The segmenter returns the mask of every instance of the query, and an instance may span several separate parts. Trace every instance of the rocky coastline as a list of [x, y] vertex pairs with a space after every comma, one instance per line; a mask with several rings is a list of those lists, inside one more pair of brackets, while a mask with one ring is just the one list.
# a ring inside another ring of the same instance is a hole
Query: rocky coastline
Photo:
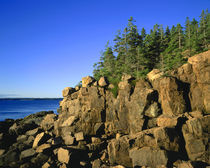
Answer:
[[136, 80], [129, 75], [124, 75], [121, 81], [118, 85], [118, 93], [116, 97], [112, 94], [113, 84], [109, 83], [105, 77], [101, 77], [99, 81], [89, 76], [82, 78], [82, 87], [68, 87], [63, 90], [63, 99], [60, 103], [59, 114], [57, 115], [50, 111], [33, 114], [22, 119], [14, 120], [10, 119], [0, 122], [0, 168], [69, 168], [110, 168], [124, 168], [128, 167], [157, 168], [196, 168], [209, 167], [210, 163], [210, 151], [209, 149], [210, 131], [210, 50], [189, 58], [187, 63], [165, 75], [156, 68], [147, 75], [147, 79]]

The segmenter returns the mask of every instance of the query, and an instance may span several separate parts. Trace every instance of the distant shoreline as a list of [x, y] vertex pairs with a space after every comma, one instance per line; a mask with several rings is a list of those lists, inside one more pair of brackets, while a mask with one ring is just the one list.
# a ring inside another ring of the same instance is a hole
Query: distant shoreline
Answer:
[[62, 99], [64, 98], [0, 98], [0, 100], [57, 100]]

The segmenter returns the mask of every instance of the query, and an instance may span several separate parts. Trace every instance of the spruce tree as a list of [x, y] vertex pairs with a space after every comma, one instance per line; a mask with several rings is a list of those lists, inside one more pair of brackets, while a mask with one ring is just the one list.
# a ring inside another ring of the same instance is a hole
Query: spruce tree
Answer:
[[203, 9], [200, 17], [200, 21], [199, 26], [200, 24], [199, 33], [199, 39], [202, 49], [204, 50], [208, 48], [207, 41], [207, 26], [208, 28], [207, 21], [207, 15], [204, 11]]

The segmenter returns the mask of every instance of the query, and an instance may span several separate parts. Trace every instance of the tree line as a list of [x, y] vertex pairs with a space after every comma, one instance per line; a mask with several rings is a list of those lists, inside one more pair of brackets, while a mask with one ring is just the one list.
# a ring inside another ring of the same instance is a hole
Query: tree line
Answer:
[[198, 21], [195, 19], [190, 20], [187, 16], [184, 27], [180, 24], [170, 27], [168, 26], [164, 29], [162, 25], [157, 24], [149, 31], [151, 32], [147, 34], [145, 29], [143, 27], [140, 32], [135, 24], [135, 21], [132, 16], [128, 21], [128, 25], [121, 31], [119, 30], [114, 40], [114, 46], [110, 46], [108, 42], [105, 49], [101, 55], [100, 61], [94, 64], [93, 74], [96, 80], [103, 76], [107, 76], [108, 80], [114, 82], [119, 81], [123, 73], [129, 74], [138, 79], [144, 77], [150, 71], [155, 68], [157, 68], [165, 72], [169, 70], [177, 67], [181, 65], [186, 62], [187, 58], [195, 54], [208, 50], [210, 47], [210, 15], [207, 9], [206, 11], [203, 10]]

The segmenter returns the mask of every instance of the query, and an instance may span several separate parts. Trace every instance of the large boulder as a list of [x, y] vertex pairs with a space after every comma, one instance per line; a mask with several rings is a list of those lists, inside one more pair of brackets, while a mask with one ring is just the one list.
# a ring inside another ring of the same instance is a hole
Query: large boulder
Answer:
[[193, 161], [203, 161], [208, 163], [209, 164], [210, 164], [210, 160], [209, 155], [210, 154], [208, 149], [210, 136], [210, 124], [209, 126], [210, 120], [210, 115], [207, 115], [207, 116], [195, 118], [189, 119], [191, 120], [186, 121], [186, 124], [184, 124], [182, 130], [185, 142], [185, 147], [189, 158]]
[[128, 136], [122, 136], [124, 137], [117, 139], [119, 140], [113, 139], [108, 145], [108, 151], [109, 157], [109, 161], [111, 165], [118, 164], [120, 164], [128, 167], [132, 167], [132, 161], [130, 157], [129, 156], [129, 151], [130, 147], [129, 142], [130, 140]]
[[105, 77], [101, 77], [98, 82], [99, 86], [104, 87], [108, 85], [108, 83]]
[[149, 147], [144, 147], [140, 149], [136, 148], [135, 148], [129, 151], [129, 155], [132, 160], [133, 166], [134, 167], [146, 166], [151, 167], [162, 166], [166, 166], [168, 161], [168, 157], [166, 151], [159, 149], [157, 149]]
[[159, 77], [163, 76], [163, 72], [162, 72], [158, 69], [153, 69], [152, 71], [147, 74], [147, 79], [148, 77], [149, 81], [154, 81], [156, 79], [161, 78]]
[[68, 97], [66, 96], [70, 95], [75, 92], [75, 89], [71, 87], [68, 87], [64, 88], [64, 90], [62, 92], [63, 97]]
[[102, 124], [105, 120], [105, 102], [104, 89], [93, 86], [89, 87], [83, 87], [77, 92], [77, 98], [75, 99], [64, 99], [60, 104], [62, 111], [58, 118], [58, 119], [54, 124], [56, 136], [57, 135], [65, 136], [63, 135], [69, 132], [78, 132], [82, 131], [85, 135], [96, 135], [96, 129], [94, 129], [97, 124]]
[[39, 134], [35, 137], [33, 144], [33, 148], [35, 148], [46, 142], [50, 137], [49, 135], [44, 132], [43, 132]]
[[209, 82], [210, 84], [210, 50], [205, 52], [201, 53], [189, 58], [187, 63], [180, 67], [176, 70], [172, 71], [172, 73], [171, 74], [180, 80], [188, 84], [190, 84], [189, 88], [186, 88], [187, 92], [189, 92], [189, 96], [192, 110], [198, 110], [203, 111], [208, 114], [210, 113], [210, 96], [209, 92], [210, 88]]
[[176, 78], [172, 77], [158, 77], [160, 78], [156, 78], [150, 82], [152, 82], [152, 84], [153, 88], [158, 91], [159, 97], [159, 101], [161, 104], [163, 114], [171, 116], [176, 116], [180, 114], [183, 114], [187, 109], [187, 103], [185, 99], [184, 98], [184, 88], [181, 87], [181, 84]]
[[57, 115], [55, 114], [47, 114], [42, 121], [40, 125], [42, 129], [45, 129], [43, 130], [47, 131], [53, 128], [55, 120], [57, 119]]
[[30, 149], [25, 150], [21, 152], [20, 157], [21, 161], [23, 159], [29, 158], [35, 155], [36, 153], [34, 149], [30, 148]]
[[87, 87], [91, 85], [95, 80], [93, 77], [89, 76], [85, 77], [83, 77], [82, 80], [82, 87]]
[[[151, 151], [151, 153], [147, 155], [150, 156], [154, 158], [154, 160], [156, 156], [153, 151], [157, 151], [163, 154], [163, 158], [166, 158], [165, 151], [170, 151], [175, 153], [177, 154], [172, 157], [175, 157], [179, 152], [179, 136], [175, 128], [160, 127], [158, 128], [154, 128], [142, 131], [138, 133], [130, 135], [126, 135], [110, 141], [107, 148], [108, 148], [109, 160], [112, 165], [115, 164], [119, 164], [123, 165], [127, 167], [132, 167], [133, 165], [131, 155], [129, 155], [129, 153], [132, 149], [136, 148], [140, 149], [146, 147], [152, 147], [147, 151]], [[169, 158], [172, 159], [176, 159], [174, 158]], [[163, 160], [167, 160], [167, 158]], [[162, 149], [161, 151], [159, 150]]]
[[149, 114], [149, 116], [156, 115], [154, 116], [158, 115], [159, 110], [152, 107], [154, 102], [157, 101], [158, 97], [157, 92], [151, 88], [151, 87], [148, 82], [147, 82], [144, 80], [140, 80], [138, 81], [137, 82], [135, 88], [132, 95], [131, 94], [130, 100], [128, 103], [128, 108], [129, 116], [128, 114], [130, 133], [132, 134], [136, 133], [142, 130], [145, 121], [144, 118], [145, 113]]
[[59, 147], [58, 152], [57, 156], [58, 154], [58, 159], [61, 163], [65, 163], [68, 164], [70, 160], [71, 153], [70, 152], [68, 149], [60, 148]]

